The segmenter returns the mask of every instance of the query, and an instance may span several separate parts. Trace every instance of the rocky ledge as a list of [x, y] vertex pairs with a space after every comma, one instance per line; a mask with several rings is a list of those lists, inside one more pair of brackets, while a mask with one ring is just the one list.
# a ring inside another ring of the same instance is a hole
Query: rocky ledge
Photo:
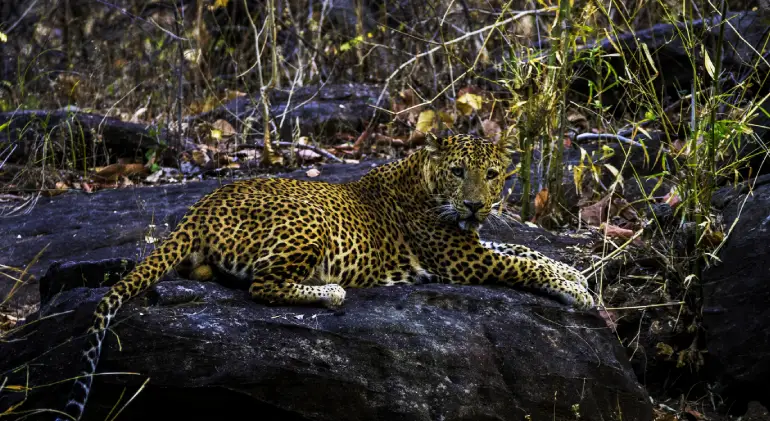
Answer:
[[[85, 419], [103, 420], [126, 405], [117, 420], [200, 420], [231, 419], [248, 414], [259, 420], [523, 420], [528, 414], [532, 420], [651, 420], [653, 411], [647, 394], [634, 375], [623, 349], [596, 311], [578, 312], [546, 297], [501, 287], [467, 287], [447, 285], [425, 285], [349, 290], [344, 308], [338, 312], [312, 307], [272, 307], [253, 302], [241, 285], [191, 282], [171, 276], [122, 308], [107, 338]], [[61, 408], [77, 368], [76, 363], [94, 307], [103, 293], [153, 247], [148, 238], [165, 236], [189, 206], [220, 183], [214, 181], [150, 188], [120, 189], [88, 195], [74, 192], [40, 201], [29, 214], [0, 220], [0, 250], [0, 263], [21, 268], [34, 261], [27, 272], [39, 277], [17, 292], [16, 300], [42, 301], [40, 310], [27, 319], [25, 325], [5, 337], [0, 352], [0, 374], [5, 383], [0, 390], [0, 415], [25, 414], [26, 419], [50, 419], [50, 413], [30, 416], [30, 412]], [[543, 230], [514, 224], [482, 230], [483, 239], [528, 245], [558, 260], [573, 260], [575, 246], [585, 245], [586, 239], [554, 236]], [[325, 165], [316, 179], [338, 183], [354, 179], [371, 169], [373, 162], [356, 165]], [[286, 176], [309, 179], [303, 170]]]
[[[310, 307], [267, 306], [250, 301], [246, 290], [171, 278], [124, 306], [106, 342], [98, 375], [86, 412], [86, 419], [101, 420], [117, 405], [118, 409], [145, 384], [134, 400], [121, 413], [119, 419], [229, 419], [241, 414], [252, 414], [263, 420], [523, 420], [528, 415], [534, 420], [652, 420], [650, 400], [634, 376], [623, 350], [595, 311], [577, 312], [546, 297], [501, 287], [427, 285], [350, 289], [343, 310], [334, 311]], [[92, 310], [108, 287], [88, 288], [116, 279], [135, 263], [126, 259], [53, 266], [41, 284], [49, 287], [85, 281], [87, 286], [72, 288], [54, 296], [0, 350], [3, 374], [10, 377], [0, 397], [0, 411], [24, 400], [15, 412], [60, 407], [70, 383], [51, 384], [74, 376], [83, 333], [90, 323]], [[18, 390], [7, 385], [28, 385], [31, 391]]]

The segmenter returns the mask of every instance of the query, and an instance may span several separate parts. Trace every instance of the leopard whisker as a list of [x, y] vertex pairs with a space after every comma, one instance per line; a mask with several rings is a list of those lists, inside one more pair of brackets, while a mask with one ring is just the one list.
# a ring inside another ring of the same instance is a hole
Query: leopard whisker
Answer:
[[510, 230], [514, 230], [510, 224], [507, 219], [503, 217], [500, 213], [490, 212], [488, 215], [487, 220], [491, 227], [495, 228], [499, 228], [504, 227]]

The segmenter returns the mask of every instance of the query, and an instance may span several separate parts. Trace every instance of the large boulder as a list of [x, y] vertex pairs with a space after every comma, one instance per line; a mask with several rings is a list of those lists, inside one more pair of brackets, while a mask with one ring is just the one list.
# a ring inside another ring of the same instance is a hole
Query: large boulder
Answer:
[[716, 382], [714, 390], [726, 402], [732, 413], [739, 414], [745, 412], [749, 402], [758, 401], [770, 409], [770, 305], [770, 209], [770, 176], [762, 176], [755, 181], [750, 192], [746, 184], [737, 190], [730, 188], [722, 189], [714, 198], [715, 205], [722, 209], [726, 226], [736, 223], [718, 256], [722, 262], [703, 272], [704, 296], [703, 322], [707, 332], [708, 355]]
[[[343, 310], [334, 311], [311, 307], [267, 306], [253, 302], [246, 291], [209, 283], [177, 280], [172, 277], [123, 307], [107, 338], [98, 371], [105, 374], [97, 376], [85, 419], [104, 419], [114, 406], [120, 407], [150, 379], [117, 419], [134, 420], [176, 419], [193, 420], [229, 419], [245, 413], [262, 420], [523, 420], [528, 415], [534, 420], [652, 420], [651, 405], [647, 394], [635, 378], [623, 350], [596, 311], [575, 311], [549, 298], [504, 287], [427, 285], [350, 289]], [[0, 348], [3, 376], [11, 376], [0, 394], [0, 410], [27, 399], [16, 411], [62, 407], [70, 382], [51, 385], [75, 375], [82, 336], [91, 321], [91, 313], [108, 286], [88, 288], [117, 279], [113, 274], [129, 269], [132, 262], [110, 261], [57, 265], [41, 284], [74, 286], [73, 277], [88, 286], [68, 289], [54, 297]], [[26, 385], [32, 390], [20, 390], [7, 385]]]

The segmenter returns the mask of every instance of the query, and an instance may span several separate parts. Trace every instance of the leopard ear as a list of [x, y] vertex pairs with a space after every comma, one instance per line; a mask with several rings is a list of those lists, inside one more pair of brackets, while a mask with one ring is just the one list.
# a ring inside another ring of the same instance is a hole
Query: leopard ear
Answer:
[[443, 148], [445, 139], [437, 136], [431, 132], [427, 132], [425, 140], [425, 148], [433, 154], [437, 153]]
[[516, 136], [510, 135], [503, 135], [497, 142], [498, 150], [502, 159], [509, 161], [512, 159], [512, 155], [515, 151]]

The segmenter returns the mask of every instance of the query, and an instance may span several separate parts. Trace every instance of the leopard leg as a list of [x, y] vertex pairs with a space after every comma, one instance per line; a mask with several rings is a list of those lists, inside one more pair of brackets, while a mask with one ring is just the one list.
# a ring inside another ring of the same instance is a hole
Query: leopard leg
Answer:
[[572, 266], [554, 259], [550, 258], [539, 252], [522, 245], [514, 244], [498, 243], [486, 241], [482, 241], [481, 245], [488, 249], [507, 256], [521, 257], [544, 262], [551, 265], [555, 271], [571, 281], [581, 284], [584, 288], [588, 288], [588, 282], [586, 277], [578, 270]]
[[437, 265], [434, 269], [439, 275], [443, 282], [462, 284], [501, 284], [540, 291], [556, 298], [566, 304], [585, 309], [594, 307], [594, 300], [588, 289], [578, 282], [574, 282], [555, 270], [553, 265], [542, 259], [535, 259], [506, 254], [485, 248], [479, 240], [477, 234], [457, 231], [444, 231], [445, 241], [441, 243], [469, 244], [469, 247], [451, 248], [426, 246], [427, 250], [433, 255]]
[[300, 242], [286, 241], [280, 249], [281, 253], [266, 253], [266, 257], [257, 260], [250, 271], [253, 281], [249, 289], [251, 295], [253, 299], [281, 305], [320, 305], [332, 308], [340, 306], [344, 301], [346, 292], [340, 285], [331, 283], [325, 284], [319, 284], [320, 277], [316, 274], [321, 271], [318, 266], [323, 254], [323, 248], [317, 244], [304, 244]]
[[242, 206], [229, 206], [224, 202], [214, 209], [231, 219], [227, 230], [218, 229], [216, 224], [210, 224], [213, 234], [205, 236], [203, 247], [206, 263], [215, 265], [220, 271], [251, 282], [249, 291], [253, 299], [280, 305], [315, 304], [331, 307], [339, 306], [345, 301], [345, 291], [341, 286], [327, 282], [319, 284], [320, 267], [323, 263], [323, 258], [331, 240], [331, 225], [322, 209], [310, 208], [305, 201], [288, 197], [261, 194], [244, 196], [232, 195], [228, 199]]
[[346, 293], [344, 289], [338, 284], [315, 285], [307, 285], [295, 282], [284, 277], [271, 275], [263, 278], [258, 281], [253, 282], [249, 290], [252, 297], [256, 300], [265, 301], [277, 304], [319, 304], [326, 307], [333, 308], [341, 306], [344, 301]]

